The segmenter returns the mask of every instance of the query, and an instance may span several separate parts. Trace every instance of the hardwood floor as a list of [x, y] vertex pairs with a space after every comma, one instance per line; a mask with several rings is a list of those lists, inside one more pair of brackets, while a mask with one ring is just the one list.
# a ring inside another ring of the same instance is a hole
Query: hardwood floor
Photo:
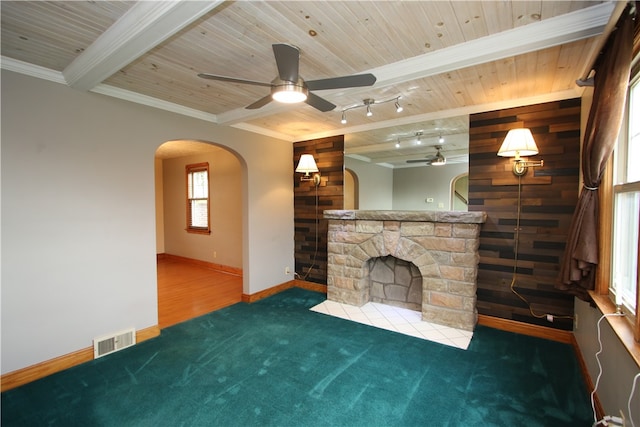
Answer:
[[242, 294], [242, 277], [237, 275], [218, 271], [186, 261], [170, 258], [159, 258], [157, 265], [158, 291], [158, 311], [160, 328], [165, 328], [224, 307], [240, 302]]

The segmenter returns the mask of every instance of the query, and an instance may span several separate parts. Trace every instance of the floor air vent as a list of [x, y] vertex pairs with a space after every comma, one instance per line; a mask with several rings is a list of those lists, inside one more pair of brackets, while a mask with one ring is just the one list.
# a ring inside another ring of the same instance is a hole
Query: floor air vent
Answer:
[[98, 358], [131, 346], [135, 344], [135, 329], [130, 329], [113, 334], [93, 339], [94, 347], [94, 358]]

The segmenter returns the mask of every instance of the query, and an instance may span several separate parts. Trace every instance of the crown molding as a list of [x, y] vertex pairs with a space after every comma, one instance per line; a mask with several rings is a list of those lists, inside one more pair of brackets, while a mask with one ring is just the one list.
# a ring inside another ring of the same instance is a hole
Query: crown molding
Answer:
[[64, 77], [61, 72], [55, 71], [50, 69], [14, 59], [2, 56], [0, 58], [0, 67], [6, 70], [41, 79], [50, 81], [55, 83], [66, 84]]
[[247, 123], [237, 123], [229, 126], [239, 129], [258, 134], [286, 141], [293, 142], [297, 140], [290, 135], [289, 135], [274, 131]]
[[217, 119], [216, 115], [187, 107], [134, 92], [108, 85], [104, 84], [100, 84], [93, 88], [91, 92], [100, 94], [152, 107], [186, 116], [195, 118], [210, 122], [217, 123]]

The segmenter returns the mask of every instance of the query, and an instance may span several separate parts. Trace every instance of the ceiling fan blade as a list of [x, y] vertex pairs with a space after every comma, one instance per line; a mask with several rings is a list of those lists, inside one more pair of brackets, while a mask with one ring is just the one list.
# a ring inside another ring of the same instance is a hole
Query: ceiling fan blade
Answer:
[[315, 108], [323, 112], [327, 112], [333, 110], [337, 106], [328, 101], [310, 92], [309, 92], [307, 98], [305, 102]]
[[245, 109], [258, 109], [264, 106], [273, 100], [271, 94], [270, 94], [266, 96], [253, 103], [248, 106], [245, 107]]
[[271, 87], [271, 83], [258, 82], [254, 81], [235, 78], [224, 76], [216, 75], [205, 73], [201, 73], [197, 76], [202, 78], [207, 79], [222, 81], [236, 83], [256, 85], [260, 86]]
[[331, 78], [308, 81], [305, 82], [309, 90], [319, 90], [336, 89], [356, 87], [372, 86], [376, 81], [376, 77], [372, 74], [368, 73], [364, 74], [346, 76]]
[[438, 157], [436, 156], [430, 156], [432, 157], [427, 157], [423, 159], [414, 159], [406, 160], [406, 163], [429, 163], [433, 161]]
[[274, 44], [272, 46], [277, 66], [280, 80], [297, 83], [299, 75], [299, 50], [294, 46], [286, 44]]
[[429, 163], [433, 162], [434, 159], [409, 159], [411, 160], [406, 160], [406, 163], [425, 163], [429, 164]]

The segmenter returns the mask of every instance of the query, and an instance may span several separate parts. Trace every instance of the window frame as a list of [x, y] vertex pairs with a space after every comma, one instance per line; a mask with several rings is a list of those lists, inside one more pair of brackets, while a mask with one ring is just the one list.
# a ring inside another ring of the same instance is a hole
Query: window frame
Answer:
[[[186, 230], [188, 233], [201, 234], [211, 234], [210, 203], [211, 194], [209, 162], [200, 162], [202, 163], [188, 164], [185, 167], [185, 183], [186, 217]], [[191, 217], [192, 211], [192, 200], [205, 200], [201, 197], [190, 197], [189, 188], [189, 184], [192, 174], [196, 172], [202, 172], [206, 172], [207, 189], [206, 193], [207, 209], [206, 217], [207, 221], [207, 227], [197, 227], [192, 225]]]
[[[601, 186], [601, 196], [600, 200], [601, 214], [601, 225], [600, 234], [601, 248], [600, 264], [601, 270], [598, 274], [598, 280], [595, 293], [592, 295], [597, 305], [603, 309], [603, 313], [617, 311], [616, 302], [615, 287], [613, 280], [613, 251], [615, 244], [614, 240], [615, 204], [616, 194], [635, 191], [640, 187], [640, 181], [626, 181], [626, 170], [628, 159], [627, 147], [629, 142], [630, 110], [630, 94], [632, 87], [636, 84], [636, 90], [640, 90], [640, 55], [636, 55], [632, 64], [631, 77], [629, 81], [627, 101], [622, 125], [613, 155], [608, 162], [604, 179]], [[620, 330], [616, 331], [626, 344], [632, 354], [638, 357], [640, 338], [640, 238], [638, 243], [638, 259], [636, 265], [636, 314], [630, 312], [628, 307], [623, 305], [622, 310], [626, 315], [623, 321], [618, 323]], [[624, 183], [619, 178], [620, 174], [616, 162], [624, 162]], [[624, 323], [632, 327], [628, 334], [624, 330]], [[625, 336], [635, 341], [635, 345], [630, 343]]]

